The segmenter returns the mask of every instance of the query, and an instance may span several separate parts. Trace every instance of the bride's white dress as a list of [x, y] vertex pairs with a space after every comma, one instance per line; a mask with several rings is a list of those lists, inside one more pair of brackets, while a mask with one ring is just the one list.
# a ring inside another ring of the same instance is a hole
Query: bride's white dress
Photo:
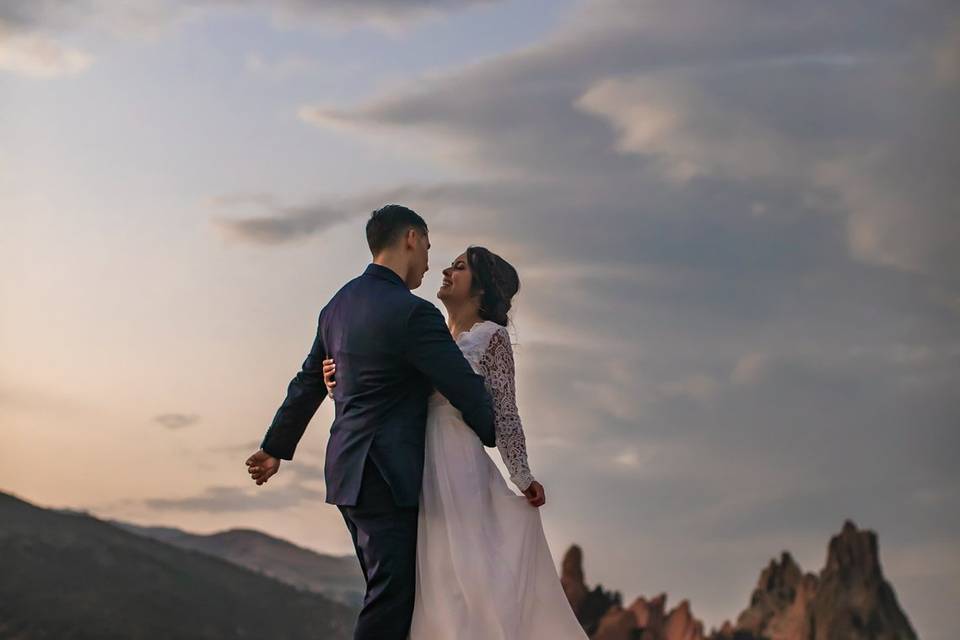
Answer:
[[[418, 523], [416, 593], [410, 640], [587, 640], [565, 596], [544, 534], [539, 510], [511, 490], [476, 434], [463, 422], [462, 414], [436, 391], [430, 398], [426, 428], [424, 472]], [[456, 341], [474, 370], [483, 375], [496, 407], [496, 444], [514, 484], [523, 491], [534, 480], [527, 465], [525, 441], [516, 406], [513, 353], [507, 329], [493, 322], [484, 320], [459, 336]]]

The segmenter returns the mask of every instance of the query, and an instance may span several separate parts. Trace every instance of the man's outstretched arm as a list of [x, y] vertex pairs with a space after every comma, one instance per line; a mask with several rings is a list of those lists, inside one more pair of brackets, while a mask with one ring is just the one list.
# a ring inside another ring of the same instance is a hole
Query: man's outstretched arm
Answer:
[[323, 312], [321, 311], [315, 339], [308, 355], [302, 364], [301, 369], [289, 383], [286, 397], [276, 413], [259, 447], [271, 456], [282, 459], [291, 460], [297, 445], [311, 419], [326, 396], [326, 388], [323, 381], [322, 364], [326, 352], [321, 333]]
[[416, 368], [427, 376], [441, 394], [445, 396], [453, 406], [460, 410], [468, 426], [475, 431], [483, 444], [488, 447], [495, 447], [494, 414], [491, 397], [485, 387], [482, 376], [474, 372], [451, 336], [442, 315], [436, 307], [425, 301], [416, 307], [408, 320], [405, 358]]

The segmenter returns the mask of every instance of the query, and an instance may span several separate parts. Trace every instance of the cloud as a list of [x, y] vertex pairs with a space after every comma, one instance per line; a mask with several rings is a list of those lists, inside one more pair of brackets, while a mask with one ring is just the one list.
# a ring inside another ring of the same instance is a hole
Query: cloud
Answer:
[[245, 243], [271, 245], [282, 244], [309, 236], [326, 230], [349, 219], [352, 213], [343, 209], [322, 206], [310, 207], [282, 207], [266, 215], [235, 219], [219, 216], [211, 219], [214, 228], [227, 239]]
[[694, 373], [684, 379], [662, 383], [656, 387], [656, 392], [666, 398], [684, 397], [696, 400], [708, 400], [714, 397], [718, 390], [718, 382], [710, 376], [699, 373]]
[[4, 29], [0, 23], [0, 71], [6, 71], [29, 77], [42, 78], [49, 78], [76, 74], [86, 70], [93, 63], [93, 57], [84, 51], [64, 45], [51, 38], [36, 34], [19, 34]]
[[152, 419], [165, 427], [172, 430], [183, 428], [195, 424], [199, 421], [200, 416], [195, 414], [171, 413], [164, 413], [156, 416]]
[[739, 384], [750, 384], [759, 381], [763, 374], [764, 368], [769, 363], [769, 358], [767, 354], [755, 352], [745, 354], [739, 358], [737, 360], [731, 375], [732, 382]]
[[270, 492], [242, 489], [232, 486], [210, 486], [199, 495], [181, 498], [152, 498], [144, 500], [143, 504], [150, 509], [174, 511], [231, 512], [272, 511], [288, 509], [304, 502], [314, 502], [325, 499], [325, 492], [300, 485], [287, 485], [276, 491]]
[[[493, 4], [501, 0], [281, 0], [271, 5], [271, 9], [278, 20], [287, 25], [293, 24], [304, 19], [315, 19], [342, 24], [352, 24], [363, 23], [388, 30], [392, 30], [415, 21], [432, 18], [447, 12], [478, 6]], [[256, 8], [258, 3], [247, 0], [207, 0], [213, 5], [231, 5], [244, 8]]]
[[266, 14], [278, 24], [287, 27], [302, 26], [305, 20], [313, 20], [318, 23], [347, 24], [366, 23], [388, 29], [413, 21], [471, 7], [492, 4], [499, 0], [278, 0], [265, 5], [251, 0], [203, 0], [196, 2], [185, 0], [135, 0], [119, 3], [108, 0], [75, 0], [68, 2], [53, 0], [32, 0], [28, 2], [8, 2], [0, 4], [0, 23], [19, 31], [49, 31], [64, 32], [85, 29], [102, 30], [116, 34], [143, 35], [185, 20], [193, 19], [215, 11], [247, 11]]
[[287, 466], [285, 470], [291, 475], [299, 481], [316, 481], [325, 482], [324, 469], [324, 464], [310, 464], [301, 462]]
[[226, 453], [231, 455], [238, 454], [246, 454], [248, 455], [258, 450], [262, 439], [256, 439], [239, 444], [211, 447], [207, 450], [209, 451], [219, 453]]
[[[734, 2], [712, 4], [592, 2], [553, 37], [522, 50], [419, 79], [407, 90], [381, 95], [352, 106], [304, 105], [300, 117], [317, 126], [397, 132], [399, 136], [420, 136], [429, 154], [443, 148], [445, 158], [477, 177], [536, 177], [566, 182], [590, 193], [595, 220], [607, 209], [633, 209], [639, 216], [695, 179], [741, 195], [743, 210], [773, 210], [763, 196], [772, 191], [806, 204], [810, 213], [838, 217], [851, 258], [926, 274], [956, 274], [958, 265], [948, 239], [960, 233], [950, 167], [959, 162], [952, 109], [957, 103], [957, 84], [949, 82], [949, 60], [957, 39], [944, 17], [957, 13], [944, 3], [930, 3], [911, 11], [893, 2], [862, 11], [850, 4], [836, 13], [776, 3], [759, 8]], [[550, 209], [562, 208], [567, 189], [557, 186]], [[699, 217], [716, 216], [709, 201], [700, 201]]]
[[54, 29], [64, 29], [72, 27], [83, 21], [95, 8], [97, 3], [91, 0], [79, 0], [67, 3], [56, 0], [33, 0], [28, 2], [7, 2], [0, 4], [0, 23], [6, 24], [9, 28], [19, 30], [29, 30], [45, 28]]
[[276, 197], [270, 194], [226, 194], [209, 199], [212, 206], [233, 208], [250, 207], [262, 210], [260, 215], [237, 219], [219, 214], [211, 217], [210, 222], [214, 229], [228, 239], [250, 244], [281, 245], [319, 234], [336, 225], [351, 221], [365, 220], [372, 211], [390, 202], [402, 202], [427, 215], [431, 231], [456, 232], [464, 216], [492, 213], [491, 205], [483, 200], [506, 203], [515, 190], [507, 183], [499, 187], [500, 195], [492, 194], [488, 183], [461, 182], [432, 185], [403, 185], [342, 197], [318, 199], [312, 203], [296, 206], [282, 205]]
[[307, 75], [315, 76], [320, 75], [330, 81], [341, 81], [366, 71], [358, 61], [352, 64], [344, 61], [333, 62], [323, 57], [314, 57], [298, 54], [270, 55], [259, 52], [249, 52], [244, 59], [244, 68], [248, 73], [277, 78], [288, 78]]
[[[250, 0], [204, 0], [197, 2], [182, 0], [133, 0], [120, 3], [107, 0], [75, 0], [68, 2], [53, 0], [31, 0], [0, 3], [0, 70], [32, 78], [53, 78], [79, 74], [90, 68], [96, 57], [89, 52], [66, 44], [64, 39], [75, 33], [91, 33], [120, 38], [152, 38], [185, 22], [201, 19], [212, 13], [245, 12], [266, 14], [277, 28], [292, 29], [309, 25], [342, 28], [365, 25], [390, 33], [399, 32], [420, 21], [435, 18], [448, 12], [497, 3], [501, 0], [277, 0], [266, 5]], [[287, 59], [269, 64], [256, 54], [245, 62], [249, 70], [288, 74], [316, 67], [318, 62], [304, 59]]]
[[[843, 216], [849, 255], [861, 261], [931, 274], [955, 274], [957, 267], [949, 238], [960, 236], [960, 205], [951, 194], [950, 163], [960, 155], [952, 136], [939, 137], [954, 126], [940, 103], [956, 95], [934, 89], [916, 61], [866, 60], [853, 64], [818, 64], [796, 70], [788, 87], [778, 77], [791, 72], [789, 65], [728, 70], [711, 68], [659, 77], [655, 75], [599, 80], [576, 101], [577, 106], [609, 121], [616, 134], [615, 150], [648, 158], [666, 178], [683, 184], [696, 176], [709, 176], [733, 182], [782, 182], [836, 200], [836, 211]], [[850, 96], [849, 84], [859, 84], [859, 94]], [[856, 113], [848, 110], [847, 101], [861, 106]], [[841, 96], [835, 105], [822, 96]]]
[[718, 176], [734, 179], [762, 179], [796, 170], [802, 163], [797, 157], [799, 149], [790, 146], [782, 133], [747, 114], [701, 107], [712, 103], [687, 74], [671, 74], [664, 78], [649, 76], [604, 78], [589, 87], [574, 103], [575, 107], [609, 121], [616, 134], [614, 149], [620, 153], [648, 156], [657, 162], [664, 177], [682, 183], [696, 176]]

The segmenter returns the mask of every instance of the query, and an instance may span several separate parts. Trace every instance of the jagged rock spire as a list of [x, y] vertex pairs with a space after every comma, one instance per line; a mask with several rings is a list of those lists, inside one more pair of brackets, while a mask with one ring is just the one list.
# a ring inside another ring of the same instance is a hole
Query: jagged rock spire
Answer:
[[575, 613], [579, 615], [588, 592], [585, 582], [583, 567], [583, 557], [582, 550], [578, 545], [574, 544], [567, 550], [562, 561], [561, 576], [561, 584], [569, 602]]
[[883, 575], [879, 559], [877, 536], [872, 530], [859, 530], [848, 518], [839, 534], [833, 536], [829, 543], [826, 565], [820, 573], [819, 586], [811, 604], [810, 613], [814, 640], [916, 640], [916, 634], [899, 605], [893, 589]]

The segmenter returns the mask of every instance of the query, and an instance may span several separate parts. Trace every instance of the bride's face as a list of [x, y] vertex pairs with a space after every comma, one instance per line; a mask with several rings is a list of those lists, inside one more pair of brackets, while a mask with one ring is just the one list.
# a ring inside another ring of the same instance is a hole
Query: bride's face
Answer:
[[472, 273], [469, 266], [466, 253], [464, 252], [454, 259], [450, 266], [442, 270], [443, 277], [442, 283], [437, 293], [437, 297], [446, 303], [458, 303], [468, 300], [472, 297], [471, 292]]

